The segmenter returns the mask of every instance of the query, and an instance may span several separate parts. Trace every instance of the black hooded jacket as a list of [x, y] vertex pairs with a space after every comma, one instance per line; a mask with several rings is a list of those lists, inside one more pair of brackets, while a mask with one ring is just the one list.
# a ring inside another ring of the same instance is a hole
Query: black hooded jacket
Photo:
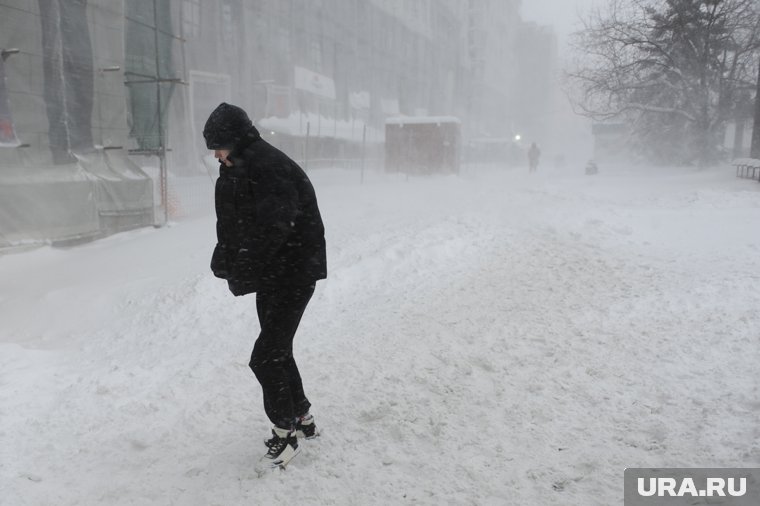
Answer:
[[216, 276], [227, 280], [232, 293], [237, 296], [255, 292], [261, 289], [309, 285], [317, 280], [326, 278], [326, 257], [324, 229], [313, 186], [304, 171], [286, 155], [262, 139], [242, 109], [223, 103], [211, 115], [203, 131], [209, 149], [233, 148], [229, 158], [234, 164], [231, 168], [221, 163], [215, 190], [215, 202], [217, 218], [217, 242], [210, 266]]

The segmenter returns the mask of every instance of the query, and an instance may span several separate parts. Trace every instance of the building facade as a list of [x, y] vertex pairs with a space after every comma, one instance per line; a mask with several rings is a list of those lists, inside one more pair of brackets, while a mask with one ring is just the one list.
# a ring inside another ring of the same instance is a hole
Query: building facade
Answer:
[[243, 106], [266, 132], [293, 137], [304, 137], [308, 128], [312, 138], [361, 142], [366, 127], [371, 142], [381, 142], [385, 117], [400, 115], [466, 114], [469, 83], [465, 25], [466, 3], [450, 0], [259, 0], [255, 1], [229, 0], [174, 0], [174, 30], [185, 41], [176, 48], [174, 60], [184, 62], [189, 87], [179, 91], [182, 106], [175, 105], [175, 124], [184, 115], [194, 118], [192, 131], [172, 131], [172, 140], [184, 144], [197, 142], [203, 118], [223, 99]]
[[544, 139], [556, 137], [554, 130], [557, 114], [557, 108], [560, 100], [558, 84], [558, 55], [556, 35], [551, 28], [533, 23], [521, 23], [516, 32], [520, 43], [520, 48], [516, 53], [516, 70], [510, 107], [516, 128], [526, 140], [540, 142]]
[[469, 0], [467, 16], [467, 54], [470, 71], [470, 81], [467, 88], [468, 101], [467, 128], [470, 137], [500, 137], [509, 136], [514, 129], [515, 118], [511, 108], [510, 98], [514, 91], [518, 69], [517, 63], [518, 43], [518, 30], [520, 26], [519, 7], [519, 0]]
[[[145, 223], [146, 209], [154, 203], [150, 180], [139, 167], [149, 168], [155, 155], [165, 151], [169, 175], [202, 175], [213, 166], [201, 135], [207, 115], [223, 100], [245, 107], [265, 137], [298, 159], [354, 159], [383, 142], [385, 119], [400, 116], [452, 116], [460, 118], [464, 137], [499, 138], [541, 122], [546, 83], [551, 79], [552, 39], [542, 28], [524, 25], [519, 18], [519, 0], [122, 0], [7, 0], [0, 7], [0, 165], [7, 167], [4, 176], [20, 170], [25, 176], [54, 167], [50, 181], [57, 181], [67, 172], [86, 194], [97, 179], [99, 200], [75, 199], [80, 209], [72, 225], [43, 224], [58, 237], [92, 235], [121, 210], [136, 217], [134, 224]], [[18, 188], [0, 181], [0, 190], [21, 196]], [[23, 221], [25, 214], [6, 210], [4, 216]], [[159, 200], [168, 207], [163, 177]], [[98, 175], [92, 178], [82, 176], [84, 170]], [[21, 228], [35, 227], [27, 220]]]

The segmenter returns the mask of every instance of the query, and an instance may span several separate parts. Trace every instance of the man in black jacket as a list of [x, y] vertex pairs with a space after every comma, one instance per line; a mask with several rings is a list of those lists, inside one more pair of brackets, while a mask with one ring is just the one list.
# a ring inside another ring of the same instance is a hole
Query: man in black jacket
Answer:
[[227, 280], [230, 291], [237, 297], [256, 292], [256, 304], [261, 331], [253, 349], [250, 366], [262, 387], [265, 411], [274, 426], [267, 456], [273, 466], [284, 467], [300, 450], [296, 437], [312, 438], [318, 435], [292, 351], [293, 339], [303, 313], [315, 289], [315, 281], [326, 278], [326, 259], [324, 229], [313, 186], [304, 171], [286, 155], [262, 139], [245, 112], [239, 107], [222, 102], [209, 116], [203, 132], [206, 144], [220, 161], [220, 174], [214, 191], [217, 220], [217, 244], [212, 255], [211, 268], [215, 276]]

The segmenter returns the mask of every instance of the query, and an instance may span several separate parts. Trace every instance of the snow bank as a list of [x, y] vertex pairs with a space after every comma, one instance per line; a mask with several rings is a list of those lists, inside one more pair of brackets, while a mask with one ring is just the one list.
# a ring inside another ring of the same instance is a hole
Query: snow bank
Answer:
[[47, 248], [0, 258], [0, 477], [3, 505], [146, 504], [218, 505], [239, 504], [619, 504], [625, 466], [760, 467], [760, 443], [757, 438], [760, 280], [760, 185], [733, 177], [733, 171], [603, 170], [595, 179], [575, 173], [513, 171], [468, 167], [463, 176], [420, 179], [371, 174], [361, 186], [353, 173], [326, 170], [312, 173], [327, 227], [330, 277], [319, 285], [297, 336], [295, 351], [322, 437], [308, 443], [286, 471], [259, 476], [253, 471], [268, 429], [257, 385], [246, 363], [258, 329], [253, 297], [234, 298], [207, 270], [214, 239], [212, 218], [123, 234], [69, 250]]

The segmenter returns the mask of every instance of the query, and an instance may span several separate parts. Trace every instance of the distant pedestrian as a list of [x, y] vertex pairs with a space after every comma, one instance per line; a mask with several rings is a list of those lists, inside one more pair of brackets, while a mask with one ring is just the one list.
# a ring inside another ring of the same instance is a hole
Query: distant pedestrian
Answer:
[[255, 343], [249, 364], [262, 387], [265, 412], [274, 426], [265, 457], [272, 467], [284, 467], [300, 452], [297, 437], [313, 438], [318, 435], [293, 354], [293, 339], [305, 309], [315, 290], [315, 281], [326, 278], [326, 255], [324, 229], [313, 186], [304, 171], [286, 155], [262, 139], [245, 112], [239, 107], [223, 103], [212, 112], [205, 125], [203, 133], [207, 146], [220, 161], [220, 175], [216, 182], [215, 196], [217, 243], [212, 257], [211, 268], [215, 276], [227, 280], [230, 291], [237, 297], [256, 292], [256, 308], [261, 330]]
[[534, 141], [530, 147], [528, 151], [529, 171], [531, 172], [536, 171], [538, 166], [541, 153], [540, 149], [538, 147]]

